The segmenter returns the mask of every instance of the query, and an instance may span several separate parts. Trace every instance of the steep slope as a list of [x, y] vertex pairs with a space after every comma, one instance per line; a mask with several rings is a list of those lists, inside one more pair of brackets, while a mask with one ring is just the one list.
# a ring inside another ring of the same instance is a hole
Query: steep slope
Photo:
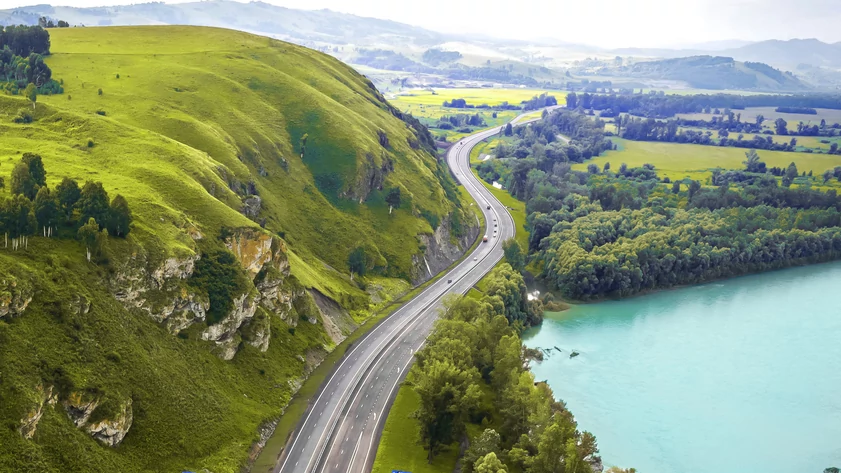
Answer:
[[[108, 193], [124, 195], [135, 217], [128, 238], [109, 238], [95, 264], [88, 261], [72, 227], [60, 227], [57, 238], [30, 237], [23, 249], [0, 246], [0, 415], [0, 471], [239, 471], [257, 441], [267, 434], [304, 377], [350, 330], [399, 292], [429, 276], [424, 259], [436, 270], [468, 246], [476, 231], [445, 168], [428, 150], [429, 135], [387, 104], [370, 82], [333, 58], [293, 45], [234, 31], [193, 27], [113, 27], [51, 30], [53, 54], [47, 59], [55, 78], [63, 80], [64, 94], [39, 97], [31, 124], [12, 120], [31, 106], [24, 98], [0, 95], [0, 176], [9, 184], [13, 166], [26, 151], [42, 155], [50, 189], [66, 178], [101, 181]], [[362, 247], [367, 277], [349, 277], [348, 255]], [[390, 213], [384, 194], [400, 188], [401, 204]], [[236, 282], [220, 306], [217, 286]], [[9, 187], [0, 188], [0, 199], [11, 197]]]

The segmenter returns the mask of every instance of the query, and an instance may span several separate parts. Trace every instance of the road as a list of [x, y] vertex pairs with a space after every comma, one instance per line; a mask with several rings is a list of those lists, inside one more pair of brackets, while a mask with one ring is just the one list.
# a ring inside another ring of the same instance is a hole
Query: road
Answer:
[[[467, 137], [452, 147], [447, 154], [448, 164], [460, 182], [478, 203], [485, 216], [488, 243], [482, 243], [460, 263], [356, 342], [352, 346], [323, 386], [287, 445], [274, 472], [283, 473], [363, 473], [371, 470], [379, 439], [392, 399], [412, 362], [414, 353], [421, 348], [435, 321], [443, 296], [449, 293], [464, 294], [495, 266], [503, 256], [502, 241], [515, 235], [513, 219], [502, 204], [475, 178], [469, 167], [469, 155], [473, 147], [486, 138], [499, 133], [500, 126]], [[393, 465], [393, 469], [399, 469], [400, 465]]]

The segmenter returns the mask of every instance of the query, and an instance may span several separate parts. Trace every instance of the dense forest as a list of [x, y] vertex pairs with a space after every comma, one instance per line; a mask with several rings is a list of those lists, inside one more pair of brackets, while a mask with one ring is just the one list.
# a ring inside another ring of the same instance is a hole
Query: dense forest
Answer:
[[60, 83], [52, 79], [52, 71], [45, 63], [43, 57], [50, 54], [50, 44], [49, 33], [39, 26], [8, 26], [0, 30], [0, 87], [5, 93], [15, 95], [24, 90], [28, 84], [34, 84], [38, 93], [45, 94], [62, 93], [62, 89]]
[[537, 382], [526, 367], [530, 353], [521, 343], [519, 332], [525, 326], [539, 322], [543, 310], [540, 301], [526, 301], [526, 287], [522, 276], [508, 264], [502, 264], [489, 274], [485, 294], [478, 299], [453, 297], [447, 301], [439, 319], [424, 348], [418, 352], [407, 382], [418, 393], [421, 403], [414, 415], [419, 425], [420, 439], [431, 460], [445, 446], [464, 438], [468, 422], [488, 427], [472, 438], [462, 457], [462, 471], [466, 473], [522, 471], [528, 473], [590, 473], [593, 466], [602, 471], [595, 437], [588, 432], [580, 432], [572, 415], [562, 402], [556, 401], [547, 383]]
[[[612, 148], [604, 137], [603, 121], [574, 112], [558, 111], [529, 127], [518, 129], [513, 143], [502, 146], [503, 154], [516, 159], [486, 161], [477, 166], [481, 178], [501, 181], [515, 197], [526, 202], [530, 232], [529, 252], [547, 283], [563, 292], [566, 297], [579, 300], [630, 295], [638, 292], [805, 263], [835, 259], [841, 256], [841, 203], [834, 188], [825, 192], [810, 188], [811, 179], [803, 177], [793, 162], [786, 169], [768, 168], [754, 149], [747, 152], [743, 170], [713, 170], [710, 188], [691, 180], [674, 182], [658, 178], [656, 168], [648, 164], [637, 168], [588, 165], [588, 172], [573, 171], [569, 165]], [[823, 173], [824, 182], [841, 177], [841, 166]], [[558, 132], [572, 138], [568, 144], [559, 139]]]

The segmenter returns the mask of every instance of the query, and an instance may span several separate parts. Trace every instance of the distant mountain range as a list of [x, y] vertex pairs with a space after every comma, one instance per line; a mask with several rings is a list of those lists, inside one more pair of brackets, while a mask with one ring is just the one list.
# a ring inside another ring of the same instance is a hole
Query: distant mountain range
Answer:
[[[475, 36], [445, 34], [397, 22], [323, 10], [301, 10], [281, 7], [262, 2], [241, 3], [229, 0], [212, 0], [177, 4], [154, 3], [88, 8], [63, 7], [44, 4], [0, 10], [0, 25], [17, 24], [37, 24], [39, 17], [68, 21], [72, 25], [94, 26], [175, 24], [212, 26], [239, 30], [273, 37], [328, 52], [348, 63], [412, 74], [430, 73], [453, 80], [474, 80], [537, 86], [562, 84], [564, 71], [586, 55], [634, 57], [636, 61], [625, 62], [639, 64], [641, 58], [687, 60], [615, 71], [646, 78], [666, 76], [671, 79], [684, 81], [697, 87], [699, 83], [730, 84], [754, 83], [758, 89], [801, 90], [805, 85], [791, 75], [780, 76], [761, 67], [743, 67], [743, 62], [762, 63], [797, 74], [813, 86], [836, 89], [841, 83], [841, 43], [829, 44], [816, 39], [772, 40], [756, 42], [729, 40], [706, 42], [679, 49], [637, 48], [605, 49], [551, 39], [530, 42]], [[424, 53], [440, 50], [455, 51], [454, 46], [464, 57], [454, 62], [432, 64], [424, 61]], [[732, 57], [735, 68], [698, 66], [694, 56]]]
[[103, 7], [79, 8], [43, 4], [4, 10], [0, 10], [0, 24], [36, 24], [40, 16], [67, 21], [72, 25], [98, 26], [175, 24], [186, 25], [216, 26], [266, 35], [299, 43], [361, 44], [369, 47], [378, 44], [406, 42], [422, 45], [430, 45], [446, 41], [444, 35], [421, 28], [397, 22], [340, 13], [325, 9], [313, 11], [285, 8], [262, 2], [243, 3], [226, 0], [211, 0], [198, 2], [167, 4], [161, 2]]
[[794, 70], [799, 66], [805, 64], [817, 67], [836, 68], [841, 68], [841, 43], [826, 43], [816, 39], [793, 39], [791, 40], [768, 40], [748, 44], [739, 47], [724, 49], [676, 49], [626, 48], [614, 50], [617, 55], [627, 56], [673, 58], [707, 54], [712, 51], [721, 56], [728, 56], [740, 61], [762, 62], [789, 70]]

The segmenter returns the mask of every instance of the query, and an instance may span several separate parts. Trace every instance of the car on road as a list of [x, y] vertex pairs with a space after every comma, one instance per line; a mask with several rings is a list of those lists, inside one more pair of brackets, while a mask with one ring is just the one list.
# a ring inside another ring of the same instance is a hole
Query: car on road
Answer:
[[488, 236], [486, 235], [484, 235], [483, 240], [483, 242], [487, 242], [488, 240]]
[[491, 209], [491, 206], [489, 205], [488, 204], [486, 208], [489, 210]]
[[452, 279], [448, 279], [447, 282], [449, 284], [453, 283], [452, 282]]

